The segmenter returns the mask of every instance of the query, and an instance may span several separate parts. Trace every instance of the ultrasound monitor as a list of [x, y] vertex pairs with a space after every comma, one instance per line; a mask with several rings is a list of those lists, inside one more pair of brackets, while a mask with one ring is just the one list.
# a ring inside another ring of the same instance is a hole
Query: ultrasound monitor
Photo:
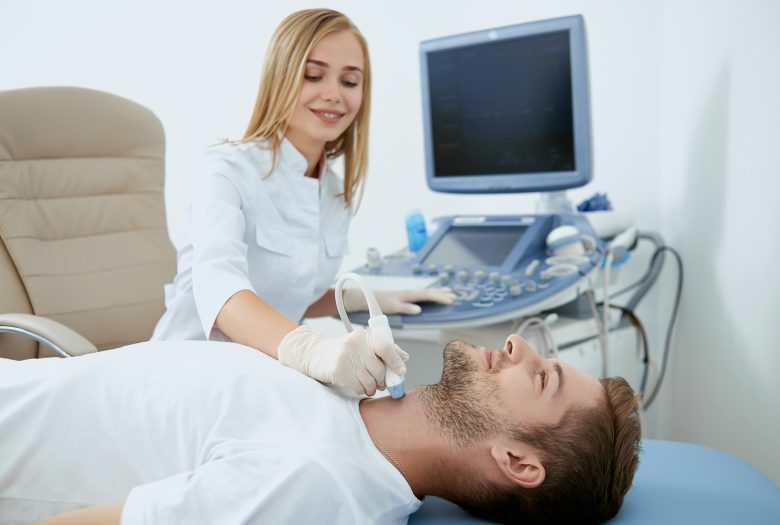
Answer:
[[585, 185], [591, 178], [591, 144], [588, 79], [584, 23], [581, 15], [526, 23], [424, 41], [420, 47], [426, 174], [428, 186], [434, 191], [460, 193], [501, 193], [556, 192]]

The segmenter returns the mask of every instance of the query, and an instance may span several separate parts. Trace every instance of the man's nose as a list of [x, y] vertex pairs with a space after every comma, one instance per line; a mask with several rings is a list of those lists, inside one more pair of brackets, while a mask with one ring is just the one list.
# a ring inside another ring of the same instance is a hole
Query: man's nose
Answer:
[[511, 363], [516, 364], [524, 360], [535, 359], [539, 359], [541, 358], [530, 346], [524, 338], [516, 334], [512, 334], [505, 340], [504, 350], [508, 356]]

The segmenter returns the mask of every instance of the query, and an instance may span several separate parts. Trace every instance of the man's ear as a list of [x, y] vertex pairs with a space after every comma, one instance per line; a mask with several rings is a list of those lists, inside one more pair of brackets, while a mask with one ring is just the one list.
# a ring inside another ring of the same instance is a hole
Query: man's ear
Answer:
[[491, 449], [491, 455], [500, 471], [509, 481], [525, 488], [534, 488], [540, 485], [545, 479], [545, 470], [540, 460], [538, 449], [529, 445], [514, 441], [510, 443], [495, 443]]

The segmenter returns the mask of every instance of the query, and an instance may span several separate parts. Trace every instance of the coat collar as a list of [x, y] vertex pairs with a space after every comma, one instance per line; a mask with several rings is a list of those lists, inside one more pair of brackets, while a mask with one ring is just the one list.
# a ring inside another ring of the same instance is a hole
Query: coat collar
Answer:
[[[302, 153], [285, 137], [283, 137], [280, 148], [280, 164], [287, 170], [304, 175], [308, 167], [308, 162]], [[328, 160], [323, 150], [319, 165], [320, 170], [318, 177], [321, 181], [327, 165]]]

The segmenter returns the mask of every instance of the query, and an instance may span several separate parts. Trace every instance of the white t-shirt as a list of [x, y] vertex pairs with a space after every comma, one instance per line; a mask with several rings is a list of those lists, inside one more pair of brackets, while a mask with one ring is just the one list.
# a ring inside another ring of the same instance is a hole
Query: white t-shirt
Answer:
[[403, 524], [420, 505], [403, 476], [375, 448], [360, 416], [357, 396], [321, 384], [248, 347], [229, 342], [150, 342], [76, 358], [15, 361], [0, 359], [0, 522], [10, 523], [43, 518], [80, 507], [124, 501], [122, 524], [148, 523], [225, 524], [266, 523]]

